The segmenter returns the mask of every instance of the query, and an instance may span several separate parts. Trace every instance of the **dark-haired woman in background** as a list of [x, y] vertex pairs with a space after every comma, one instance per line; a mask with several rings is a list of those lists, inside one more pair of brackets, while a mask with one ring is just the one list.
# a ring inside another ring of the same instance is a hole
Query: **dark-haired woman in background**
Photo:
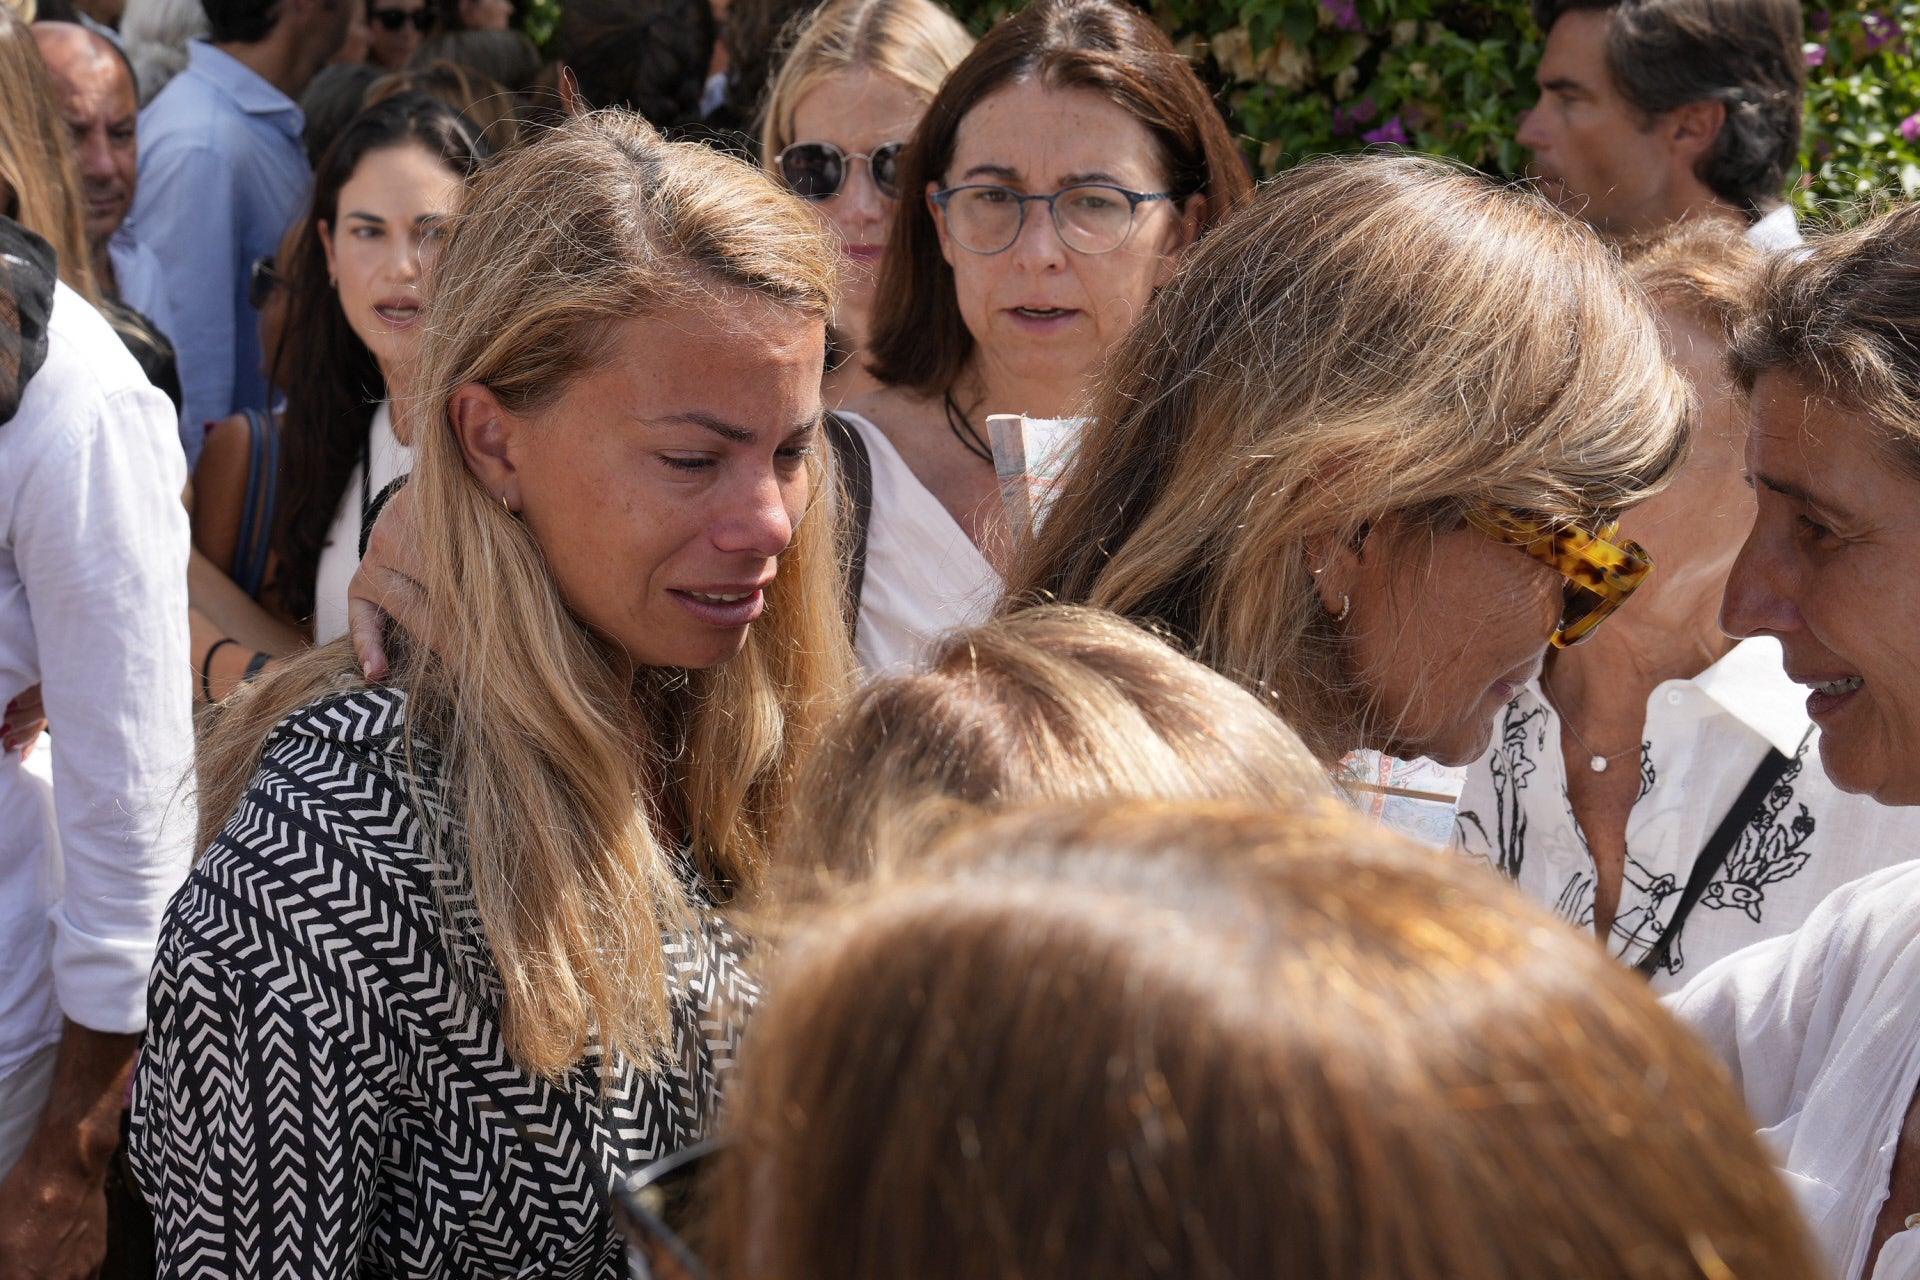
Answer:
[[[404, 391], [421, 330], [423, 260], [484, 148], [471, 126], [445, 105], [418, 93], [379, 102], [351, 123], [321, 162], [310, 207], [280, 272], [285, 293], [285, 323], [273, 358], [274, 382], [288, 397], [278, 429], [262, 417], [236, 414], [213, 429], [196, 470], [195, 544], [268, 610], [322, 642], [345, 632], [345, 585], [359, 559], [362, 521], [380, 490], [409, 469], [408, 442], [395, 432], [388, 401]], [[194, 647], [204, 695], [217, 698], [263, 659], [203, 627]]]
[[869, 343], [870, 364], [883, 389], [854, 403], [848, 415], [871, 459], [872, 495], [857, 642], [862, 663], [871, 670], [910, 662], [927, 637], [984, 618], [1001, 586], [995, 563], [1006, 542], [985, 420], [991, 412], [1062, 418], [1077, 411], [1101, 357], [1123, 336], [1188, 246], [1243, 199], [1251, 187], [1241, 158], [1204, 88], [1164, 34], [1138, 11], [1106, 0], [1041, 0], [991, 31], [953, 72], [929, 108], [902, 162], [898, 188], [905, 193], [882, 270]]

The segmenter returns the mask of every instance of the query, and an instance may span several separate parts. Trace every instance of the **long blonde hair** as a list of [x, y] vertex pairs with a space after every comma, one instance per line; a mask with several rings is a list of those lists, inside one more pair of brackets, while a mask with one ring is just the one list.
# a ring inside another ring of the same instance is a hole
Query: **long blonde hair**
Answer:
[[28, 25], [9, 7], [0, 4], [0, 178], [12, 189], [16, 208], [0, 211], [47, 240], [55, 250], [60, 280], [97, 306], [100, 295], [86, 238], [81, 186], [69, 141], [68, 126], [60, 114], [53, 83]]
[[1309, 539], [1358, 540], [1366, 523], [1391, 513], [1439, 529], [1456, 526], [1469, 502], [1509, 507], [1551, 519], [1587, 520], [1638, 502], [1665, 482], [1687, 452], [1691, 393], [1664, 357], [1657, 324], [1610, 254], [1592, 234], [1539, 199], [1429, 158], [1371, 156], [1323, 160], [1295, 168], [1261, 190], [1246, 209], [1203, 239], [1112, 356], [1075, 462], [1041, 531], [1011, 572], [1003, 611], [1040, 601], [1082, 602], [1167, 625], [1201, 660], [1268, 699], [1323, 759], [1364, 744], [1377, 712], [1347, 670], [1341, 634], [1319, 603], [1310, 572]]
[[800, 101], [821, 82], [840, 72], [863, 68], [892, 77], [930, 103], [948, 74], [972, 49], [974, 41], [963, 26], [944, 8], [928, 0], [832, 0], [805, 21], [769, 91], [761, 136], [763, 163], [772, 171], [779, 152], [795, 141], [793, 117]]
[[905, 875], [865, 885], [800, 923], [775, 961], [729, 1099], [730, 1146], [716, 1157], [694, 1238], [718, 1275], [770, 1280], [1081, 1280], [1270, 1276], [1386, 1280], [1555, 1276], [1561, 1280], [1808, 1280], [1818, 1274], [1794, 1207], [1724, 1070], [1633, 975], [1482, 869], [1413, 849], [1350, 813], [1117, 800], [1060, 811], [1031, 810], [967, 828]]
[[[741, 655], [711, 670], [641, 670], [631, 686], [562, 599], [535, 539], [468, 472], [446, 406], [456, 387], [481, 382], [514, 414], [535, 413], [599, 364], [612, 322], [682, 308], [727, 309], [753, 297], [824, 322], [835, 302], [838, 257], [814, 218], [758, 171], [697, 144], [669, 144], [636, 116], [605, 111], [574, 119], [480, 173], [443, 247], [418, 374], [419, 396], [395, 405], [413, 427], [418, 572], [436, 652], [405, 652], [397, 668], [412, 730], [444, 756], [445, 819], [421, 804], [435, 855], [465, 874], [503, 987], [502, 1032], [516, 1063], [551, 1078], [576, 1062], [590, 1038], [637, 1061], [657, 1060], [670, 1035], [663, 934], [691, 915], [675, 859], [682, 830], [709, 885], [750, 890], [759, 882], [798, 760], [838, 701], [849, 665], [831, 523], [819, 516], [801, 523]], [[340, 643], [320, 650], [238, 709], [208, 786], [203, 833], [228, 813], [274, 720], [341, 679], [352, 655]], [[816, 503], [828, 482], [822, 458], [808, 460]]]
[[916, 671], [878, 679], [862, 689], [830, 727], [802, 770], [778, 860], [786, 899], [914, 857], [952, 826], [1016, 806], [1112, 796], [1249, 799], [1297, 809], [1333, 799], [1329, 776], [1287, 726], [1248, 693], [1123, 618], [1078, 606], [1042, 606], [947, 635]]

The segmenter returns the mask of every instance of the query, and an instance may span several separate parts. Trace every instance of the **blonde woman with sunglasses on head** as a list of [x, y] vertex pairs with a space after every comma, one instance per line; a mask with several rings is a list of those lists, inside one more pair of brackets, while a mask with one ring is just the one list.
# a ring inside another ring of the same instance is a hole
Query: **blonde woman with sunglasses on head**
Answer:
[[973, 47], [972, 39], [953, 16], [930, 0], [837, 0], [821, 9], [803, 26], [770, 90], [761, 141], [766, 167], [815, 208], [838, 235], [844, 247], [844, 290], [833, 328], [834, 351], [822, 398], [831, 408], [877, 389], [864, 355], [879, 268], [901, 194], [898, 184], [901, 152], [945, 78]]
[[1542, 672], [1503, 709], [1491, 750], [1470, 768], [1460, 802], [1456, 833], [1464, 848], [1510, 876], [1527, 895], [1598, 936], [1608, 953], [1671, 990], [1733, 950], [1794, 930], [1833, 890], [1920, 848], [1920, 817], [1841, 792], [1820, 767], [1803, 694], [1782, 670], [1780, 642], [1766, 636], [1736, 642], [1721, 631], [1717, 614], [1738, 551], [1755, 515], [1743, 461], [1750, 406], [1727, 369], [1728, 340], [1765, 261], [1735, 228], [1697, 222], [1629, 251], [1629, 271], [1652, 301], [1668, 354], [1694, 387], [1700, 410], [1693, 451], [1670, 487], [1623, 517], [1624, 531], [1645, 544], [1660, 567], [1627, 611], [1590, 644], [1551, 653]]
[[1265, 698], [1330, 767], [1358, 748], [1464, 766], [1484, 753], [1500, 709], [1536, 675], [1550, 644], [1582, 640], [1648, 576], [1646, 557], [1606, 527], [1661, 486], [1684, 458], [1690, 428], [1687, 389], [1663, 356], [1649, 311], [1593, 235], [1540, 200], [1428, 159], [1376, 156], [1317, 162], [1289, 171], [1200, 243], [1107, 364], [1086, 435], [1035, 541], [1010, 575], [1003, 611], [1048, 601], [1087, 603], [1167, 627], [1196, 657]]

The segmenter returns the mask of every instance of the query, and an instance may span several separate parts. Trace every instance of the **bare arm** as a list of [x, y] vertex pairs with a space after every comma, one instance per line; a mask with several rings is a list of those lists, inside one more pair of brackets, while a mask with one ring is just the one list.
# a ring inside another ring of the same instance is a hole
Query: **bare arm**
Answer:
[[51, 1093], [22, 1158], [0, 1183], [0, 1274], [10, 1278], [83, 1277], [94, 1273], [106, 1255], [105, 1175], [118, 1138], [119, 1118], [140, 1035], [97, 1032], [68, 1020], [59, 1043]]

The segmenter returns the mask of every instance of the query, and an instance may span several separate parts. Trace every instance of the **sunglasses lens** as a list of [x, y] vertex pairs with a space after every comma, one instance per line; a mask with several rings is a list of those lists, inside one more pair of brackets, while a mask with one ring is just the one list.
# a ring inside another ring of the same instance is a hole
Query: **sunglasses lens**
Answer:
[[870, 158], [871, 173], [875, 185], [882, 195], [889, 199], [899, 199], [899, 165], [904, 143], [892, 142], [875, 149]]
[[790, 147], [781, 153], [779, 161], [783, 177], [791, 189], [802, 198], [815, 201], [827, 199], [840, 190], [845, 174], [845, 162], [841, 151], [827, 144], [807, 143]]

